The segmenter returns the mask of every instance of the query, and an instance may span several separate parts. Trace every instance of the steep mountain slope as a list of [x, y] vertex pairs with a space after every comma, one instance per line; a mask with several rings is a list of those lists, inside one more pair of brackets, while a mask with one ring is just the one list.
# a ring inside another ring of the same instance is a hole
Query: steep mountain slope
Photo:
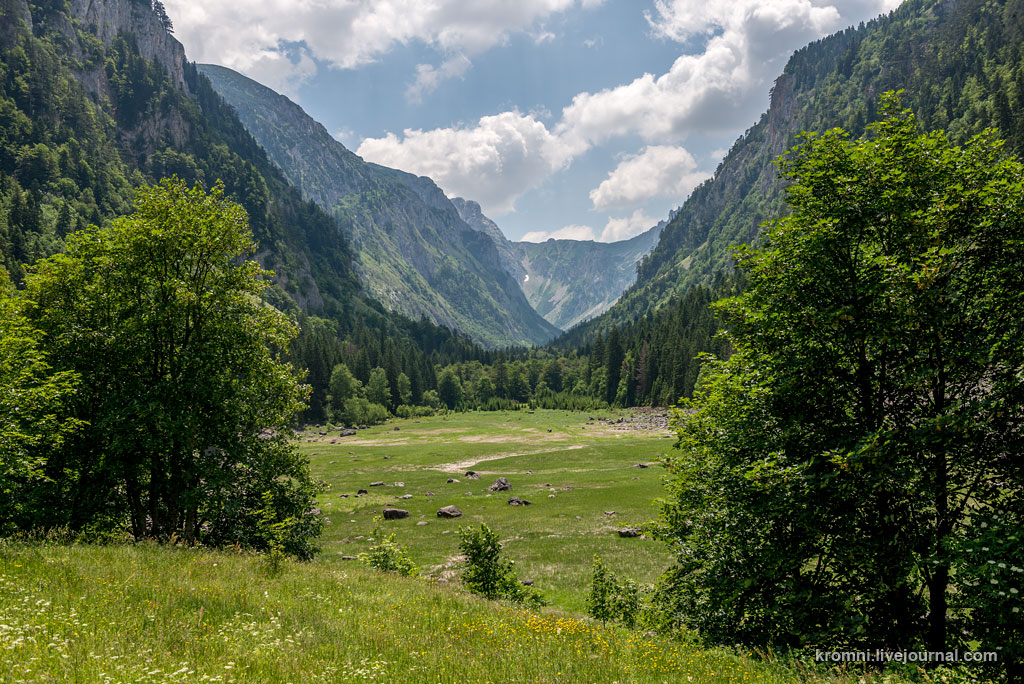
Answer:
[[455, 197], [452, 201], [466, 223], [477, 230], [491, 236], [497, 243], [506, 269], [518, 282], [530, 303], [546, 320], [565, 330], [606, 311], [636, 279], [636, 264], [653, 249], [667, 220], [629, 240], [612, 243], [551, 239], [542, 243], [510, 242], [496, 224], [483, 214], [478, 203]]
[[199, 70], [211, 80], [215, 89], [235, 108], [245, 125], [289, 180], [309, 199], [333, 215], [352, 239], [358, 271], [372, 294], [386, 306], [413, 317], [426, 316], [435, 322], [460, 329], [490, 347], [543, 343], [559, 332], [532, 309], [513, 278], [501, 267], [502, 257], [494, 240], [466, 225], [450, 201], [430, 179], [361, 161], [289, 99], [223, 66], [199, 65]]
[[192, 66], [149, 0], [81, 0], [29, 4], [26, 0], [0, 0], [0, 264], [17, 284], [22, 281], [26, 266], [63, 248], [65, 236], [90, 224], [102, 225], [130, 211], [135, 187], [171, 175], [209, 187], [221, 181], [228, 197], [244, 206], [259, 247], [257, 259], [276, 274], [267, 299], [297, 317], [303, 330], [291, 349], [294, 362], [309, 371], [307, 379], [313, 390], [307, 420], [323, 421], [328, 379], [335, 363], [348, 362], [359, 380], [366, 382], [373, 367], [385, 367], [396, 398], [401, 373], [410, 378], [413, 401], [435, 386], [434, 364], [488, 356], [486, 352], [458, 333], [388, 311], [362, 291], [347, 238], [336, 221], [292, 187], [205, 78]]
[[822, 131], [839, 125], [857, 136], [874, 119], [878, 96], [887, 90], [904, 89], [903, 101], [927, 128], [944, 128], [959, 142], [989, 126], [998, 127], [1014, 153], [1024, 152], [1024, 62], [1021, 50], [1024, 22], [1024, 3], [1019, 0], [909, 0], [888, 15], [817, 41], [795, 52], [773, 87], [769, 109], [733, 146], [713, 177], [696, 189], [664, 231], [656, 248], [640, 265], [637, 283], [603, 316], [589, 323], [581, 340], [659, 308], [697, 283], [709, 283], [714, 273], [730, 265], [730, 245], [754, 241], [760, 233], [760, 224], [785, 213], [784, 194], [772, 161], [796, 143], [799, 131]]

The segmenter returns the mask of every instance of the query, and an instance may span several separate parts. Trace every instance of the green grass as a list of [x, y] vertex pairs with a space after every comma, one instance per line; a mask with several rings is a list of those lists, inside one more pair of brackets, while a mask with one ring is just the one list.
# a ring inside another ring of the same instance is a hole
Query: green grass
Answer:
[[[507, 554], [516, 561], [521, 579], [533, 579], [537, 588], [558, 607], [582, 614], [594, 554], [599, 554], [610, 568], [643, 583], [651, 582], [669, 566], [670, 559], [662, 545], [646, 538], [619, 538], [616, 529], [655, 518], [658, 510], [652, 502], [663, 493], [660, 467], [635, 468], [636, 463], [652, 463], [674, 444], [668, 432], [627, 430], [588, 419], [624, 415], [606, 412], [584, 413], [540, 410], [536, 412], [484, 412], [395, 421], [341, 439], [335, 432], [323, 439], [313, 429], [300, 444], [316, 475], [331, 485], [320, 505], [330, 520], [323, 535], [321, 563], [339, 562], [341, 555], [354, 556], [371, 546], [377, 517], [388, 502], [410, 511], [410, 518], [380, 524], [385, 531], [394, 533], [426, 575], [442, 579], [453, 578], [459, 525], [486, 523], [500, 535]], [[465, 513], [461, 519], [445, 520], [435, 517], [438, 507], [455, 504]], [[487, 489], [499, 475], [509, 479], [513, 491], [490, 494]], [[507, 504], [510, 494], [532, 501], [531, 506], [515, 507]], [[463, 475], [470, 468], [481, 475], [477, 481]], [[369, 494], [355, 499], [357, 489], [366, 489]], [[374, 481], [385, 481], [386, 486], [370, 487]], [[453, 476], [459, 483], [445, 484]]]
[[822, 681], [783, 666], [716, 649], [704, 649], [596, 624], [550, 610], [529, 612], [471, 597], [454, 586], [384, 574], [358, 565], [285, 563], [278, 576], [267, 576], [263, 560], [250, 555], [177, 548], [22, 545], [0, 542], [0, 683], [152, 683], [235, 682], [239, 683], [384, 682], [403, 684], [565, 683], [719, 683]]

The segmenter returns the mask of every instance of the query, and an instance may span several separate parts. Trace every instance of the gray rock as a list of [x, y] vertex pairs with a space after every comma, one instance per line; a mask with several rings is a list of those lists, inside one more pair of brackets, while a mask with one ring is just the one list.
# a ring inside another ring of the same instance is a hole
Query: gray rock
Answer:
[[636, 468], [638, 468], [645, 469], [649, 467], [647, 464], [642, 463], [638, 463], [631, 467]]
[[413, 498], [413, 495], [409, 494], [404, 494], [406, 495], [399, 496], [398, 499], [403, 500], [405, 500]]
[[616, 515], [616, 511], [604, 511], [604, 515], [609, 516], [614, 516]]
[[508, 480], [504, 477], [499, 477], [489, 488], [490, 491], [507, 491], [512, 489], [512, 488]]
[[531, 505], [530, 501], [519, 498], [519, 497], [514, 496], [508, 499], [508, 504], [514, 506], [524, 506]]
[[426, 521], [419, 521], [415, 524], [418, 526], [424, 526], [428, 525], [428, 522]]
[[457, 507], [453, 505], [449, 505], [441, 508], [437, 512], [437, 516], [443, 518], [457, 518], [463, 515], [461, 510]]
[[407, 510], [395, 508], [383, 510], [383, 518], [386, 520], [391, 520], [407, 518], [411, 514]]
[[383, 486], [385, 483], [382, 481], [374, 481], [376, 482], [371, 482], [369, 486], [373, 487], [378, 486]]
[[368, 491], [365, 489], [359, 489], [356, 495], [359, 496], [368, 494]]
[[342, 555], [340, 560], [348, 561], [357, 560], [357, 556], [347, 555]]
[[479, 479], [479, 475], [474, 471], [470, 470], [465, 473], [465, 477], [471, 479]]
[[458, 483], [459, 481], [458, 479], [454, 478], [448, 478], [446, 482], [449, 484], [454, 483]]
[[357, 434], [357, 431], [353, 429], [344, 429], [340, 431], [339, 436], [342, 437], [353, 436]]
[[424, 496], [428, 497], [432, 497], [436, 495], [432, 492], [428, 491], [424, 493]]
[[631, 538], [640, 537], [643, 531], [638, 527], [628, 527], [617, 530], [617, 534], [621, 537], [627, 538]]
[[531, 579], [521, 580], [521, 584], [525, 586], [533, 586], [535, 582]]

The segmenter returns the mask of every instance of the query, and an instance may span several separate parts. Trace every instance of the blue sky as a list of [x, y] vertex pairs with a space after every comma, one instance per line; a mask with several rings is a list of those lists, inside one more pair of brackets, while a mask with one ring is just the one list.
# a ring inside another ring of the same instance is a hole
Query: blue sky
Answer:
[[698, 183], [710, 176], [733, 140], [767, 109], [769, 88], [792, 51], [808, 42], [893, 8], [899, 0], [370, 0], [221, 0], [217, 3], [164, 0], [178, 35], [192, 60], [229, 66], [292, 98], [348, 147], [368, 160], [431, 177], [450, 195], [478, 201], [511, 239], [543, 240], [550, 236], [611, 241], [634, 236], [666, 217]]

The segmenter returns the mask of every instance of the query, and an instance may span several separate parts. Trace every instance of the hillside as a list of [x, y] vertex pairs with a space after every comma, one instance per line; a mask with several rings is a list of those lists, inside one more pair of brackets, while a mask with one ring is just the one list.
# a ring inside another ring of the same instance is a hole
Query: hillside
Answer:
[[198, 68], [236, 111], [245, 125], [274, 162], [303, 195], [336, 218], [352, 241], [357, 269], [371, 294], [389, 308], [414, 318], [425, 316], [437, 323], [463, 331], [482, 344], [493, 347], [544, 343], [559, 331], [536, 313], [524, 297], [515, 280], [506, 273], [498, 245], [492, 238], [468, 227], [446, 196], [431, 180], [366, 162], [348, 150], [291, 100], [227, 68], [202, 64]]
[[205, 681], [245, 683], [401, 681], [410, 684], [585, 682], [593, 684], [687, 682], [723, 684], [754, 681], [772, 684], [837, 681], [719, 649], [708, 649], [600, 625], [591, 621], [550, 611], [528, 612], [478, 599], [455, 587], [388, 575], [352, 564], [341, 569], [327, 565], [286, 563], [278, 576], [268, 576], [263, 561], [253, 555], [146, 546], [27, 546], [0, 541], [0, 681], [67, 682], [148, 682], [152, 684]]
[[482, 212], [478, 203], [460, 198], [453, 198], [452, 202], [468, 225], [491, 236], [497, 244], [507, 271], [516, 279], [533, 308], [551, 323], [564, 330], [606, 311], [635, 280], [637, 263], [652, 250], [667, 220], [633, 239], [611, 243], [550, 239], [542, 243], [510, 242], [496, 224]]
[[751, 242], [761, 234], [760, 224], [784, 214], [784, 195], [772, 161], [796, 143], [799, 131], [820, 131], [839, 126], [858, 136], [874, 118], [878, 95], [888, 90], [903, 90], [903, 103], [913, 110], [926, 128], [943, 128], [959, 143], [989, 126], [997, 127], [1009, 143], [1009, 151], [1019, 154], [1024, 148], [1024, 66], [1020, 46], [1024, 8], [1019, 0], [981, 1], [909, 0], [890, 14], [820, 40], [796, 51], [775, 83], [768, 111], [736, 141], [712, 178], [697, 188], [664, 230], [656, 248], [640, 265], [637, 282], [609, 312], [586, 327], [584, 338], [632, 320], [662, 306], [697, 283], [709, 283], [715, 272], [730, 267], [730, 245]]

